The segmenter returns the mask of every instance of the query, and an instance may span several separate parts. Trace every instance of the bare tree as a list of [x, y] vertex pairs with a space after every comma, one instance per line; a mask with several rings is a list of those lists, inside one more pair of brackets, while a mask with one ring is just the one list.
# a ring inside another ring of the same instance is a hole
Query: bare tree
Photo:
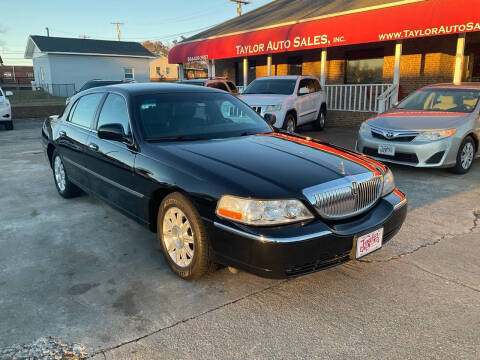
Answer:
[[157, 56], [167, 56], [170, 49], [171, 48], [169, 44], [166, 44], [160, 41], [150, 41], [148, 40], [144, 42], [143, 41], [142, 45], [153, 54]]

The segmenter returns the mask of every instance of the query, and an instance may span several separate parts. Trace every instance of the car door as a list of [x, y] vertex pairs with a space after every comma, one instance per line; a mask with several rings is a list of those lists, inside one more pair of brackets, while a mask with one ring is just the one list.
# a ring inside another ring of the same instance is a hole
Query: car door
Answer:
[[[123, 95], [115, 93], [108, 93], [98, 113], [95, 130], [89, 138], [88, 143], [87, 155], [88, 167], [91, 171], [91, 182], [92, 190], [99, 196], [111, 204], [120, 208], [132, 215], [136, 213], [140, 194], [132, 190], [133, 178], [133, 174], [136, 152], [133, 145], [133, 138], [130, 125], [127, 102]], [[124, 141], [119, 141], [99, 139], [97, 131], [101, 126], [109, 124], [121, 124], [124, 130]]]
[[315, 111], [314, 115], [312, 120], [314, 120], [318, 117], [318, 113], [320, 110], [322, 103], [324, 100], [320, 83], [317, 79], [312, 79], [312, 83], [313, 87], [312, 92], [312, 102], [313, 108]]
[[92, 123], [94, 119], [100, 103], [104, 95], [103, 93], [93, 93], [81, 97], [72, 105], [66, 118], [58, 124], [59, 127], [56, 136], [57, 149], [62, 157], [68, 177], [75, 183], [86, 188], [90, 187], [88, 172], [88, 164], [86, 160], [86, 152], [88, 139], [92, 132]]
[[[297, 124], [299, 125], [304, 124], [314, 119], [315, 111], [313, 104], [312, 98], [313, 80], [309, 78], [305, 78], [300, 80], [297, 92], [297, 115], [298, 113]], [[307, 93], [302, 93], [302, 89], [306, 89]]]

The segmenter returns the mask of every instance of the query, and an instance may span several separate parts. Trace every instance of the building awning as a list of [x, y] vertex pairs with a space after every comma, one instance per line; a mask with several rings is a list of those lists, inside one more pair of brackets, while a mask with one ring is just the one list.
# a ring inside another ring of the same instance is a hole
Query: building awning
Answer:
[[[480, 0], [406, 0], [354, 9], [260, 27], [255, 27], [255, 22], [249, 21], [246, 29], [230, 33], [221, 32], [203, 39], [197, 36], [178, 44], [172, 48], [169, 54], [169, 62], [174, 63], [243, 57], [329, 47], [434, 36], [480, 31]], [[265, 13], [265, 18], [270, 15]]]

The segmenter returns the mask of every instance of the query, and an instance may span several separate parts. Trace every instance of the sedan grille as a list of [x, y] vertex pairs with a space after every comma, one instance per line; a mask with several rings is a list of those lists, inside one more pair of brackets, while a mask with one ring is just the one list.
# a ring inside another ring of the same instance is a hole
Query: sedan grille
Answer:
[[383, 185], [383, 181], [382, 176], [373, 176], [373, 174], [360, 174], [362, 175], [350, 176], [319, 185], [314, 186], [303, 190], [303, 193], [321, 216], [327, 219], [340, 219], [357, 215], [371, 208], [377, 201], [380, 197]]

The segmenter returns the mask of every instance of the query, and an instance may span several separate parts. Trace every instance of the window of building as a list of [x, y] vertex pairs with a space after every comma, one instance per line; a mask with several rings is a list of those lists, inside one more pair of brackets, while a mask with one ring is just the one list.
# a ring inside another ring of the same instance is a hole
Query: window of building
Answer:
[[12, 73], [10, 72], [4, 72], [3, 76], [4, 78], [8, 78], [8, 79], [12, 78]]
[[127, 135], [130, 133], [129, 120], [128, 110], [124, 99], [120, 95], [114, 94], [109, 94], [107, 98], [104, 103], [98, 119], [97, 130], [100, 126], [117, 123], [121, 124], [124, 130], [124, 134]]
[[134, 68], [124, 68], [124, 79], [134, 79]]
[[288, 67], [287, 69], [288, 75], [301, 75], [302, 73], [302, 65], [303, 61], [301, 56], [295, 56], [293, 57], [288, 57], [287, 62]]
[[383, 83], [383, 65], [384, 61], [383, 56], [383, 49], [378, 50], [358, 51], [348, 53], [346, 60], [345, 83], [350, 84], [366, 84]]
[[156, 68], [156, 73], [159, 75], [161, 75], [161, 69], [158, 65]]
[[166, 69], [165, 73], [166, 71], [166, 75], [169, 75], [170, 73], [170, 69], [167, 65]]

